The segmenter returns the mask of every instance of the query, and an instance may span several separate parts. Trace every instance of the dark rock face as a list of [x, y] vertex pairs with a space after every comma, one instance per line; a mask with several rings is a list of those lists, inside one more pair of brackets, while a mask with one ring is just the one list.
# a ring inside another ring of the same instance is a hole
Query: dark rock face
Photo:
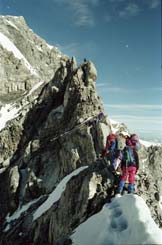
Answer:
[[[79, 222], [86, 219], [88, 215], [100, 209], [107, 198], [107, 191], [112, 189], [113, 177], [108, 171], [102, 161], [97, 163], [97, 153], [95, 149], [99, 148], [99, 141], [104, 146], [103, 137], [99, 138], [94, 134], [92, 134], [92, 128], [96, 125], [100, 125], [102, 130], [102, 123], [109, 131], [109, 126], [106, 120], [101, 123], [97, 122], [93, 125], [94, 122], [102, 108], [101, 102], [95, 91], [95, 81], [90, 79], [87, 87], [82, 78], [82, 68], [78, 67], [75, 71], [67, 74], [61, 84], [56, 87], [58, 80], [53, 79], [44, 87], [38, 96], [36, 104], [28, 110], [24, 117], [20, 115], [20, 124], [19, 136], [12, 153], [6, 156], [10, 159], [7, 166], [1, 164], [4, 170], [2, 178], [3, 182], [7, 179], [9, 182], [0, 190], [0, 194], [5, 193], [3, 202], [9, 205], [1, 205], [1, 210], [3, 217], [9, 212], [13, 212], [21, 205], [29, 202], [41, 196], [45, 196], [54, 190], [60, 181], [66, 176], [77, 168], [85, 165], [90, 166], [88, 172], [85, 171], [69, 181], [67, 185], [66, 190], [57, 202], [42, 216], [37, 220], [32, 222], [32, 226], [28, 225], [28, 220], [32, 213], [30, 213], [21, 220], [17, 220], [16, 226], [7, 232], [3, 232], [2, 239], [3, 243], [8, 236], [13, 243], [18, 243], [22, 241], [19, 233], [26, 237], [27, 232], [29, 242], [34, 241], [35, 244], [47, 242], [52, 243], [58, 240], [64, 235], [68, 235]], [[89, 192], [91, 181], [93, 181], [94, 188], [91, 199], [89, 197]], [[45, 231], [49, 231], [45, 241], [42, 235]], [[9, 124], [17, 125], [15, 119]], [[22, 223], [25, 230], [21, 230], [20, 226]], [[97, 183], [98, 181], [98, 194], [96, 194]], [[57, 89], [51, 91], [54, 85]], [[95, 195], [100, 195], [99, 201]], [[1, 132], [8, 132], [6, 128]], [[39, 206], [35, 205], [35, 209]], [[105, 177], [109, 175], [108, 179]], [[103, 165], [101, 169], [100, 165]]]
[[[114, 192], [114, 177], [103, 159], [98, 158], [105, 144], [105, 140], [110, 131], [111, 126], [109, 120], [103, 116], [100, 121], [98, 115], [104, 111], [102, 103], [96, 92], [96, 86], [97, 70], [90, 60], [77, 67], [74, 56], [71, 60], [54, 47], [50, 48], [45, 42], [29, 30], [22, 17], [15, 18], [9, 17], [0, 17], [0, 31], [9, 38], [29, 62], [36, 73], [26, 65], [25, 61], [21, 59], [21, 64], [17, 67], [19, 60], [10, 50], [10, 54], [0, 43], [0, 48], [3, 52], [2, 66], [4, 71], [1, 77], [3, 84], [0, 96], [3, 108], [6, 101], [13, 106], [9, 110], [18, 109], [18, 115], [1, 128], [0, 135], [0, 194], [1, 198], [0, 207], [0, 244], [65, 244], [66, 239], [78, 225], [92, 215], [100, 210], [105, 202], [110, 200]], [[157, 223], [161, 225], [161, 217], [158, 208], [159, 196], [162, 196], [161, 183], [162, 170], [161, 161], [161, 149], [152, 147], [147, 149], [143, 147], [141, 151], [141, 166], [137, 181], [137, 192], [145, 198]], [[45, 202], [47, 202], [47, 209], [35, 218], [36, 214]], [[6, 63], [7, 61], [12, 68], [9, 73]], [[73, 175], [77, 169], [82, 169], [78, 173]], [[20, 70], [19, 77], [16, 72], [18, 68]], [[7, 89], [6, 83], [13, 88]], [[56, 199], [51, 199], [54, 194]], [[19, 88], [17, 81], [21, 84]], [[29, 42], [25, 43], [28, 38]]]
[[159, 206], [160, 196], [162, 196], [162, 146], [151, 146], [147, 148], [143, 148], [141, 152], [141, 165], [139, 173], [137, 177], [137, 193], [143, 197], [150, 209], [152, 214], [152, 216], [157, 224], [161, 227], [162, 227], [162, 211]]

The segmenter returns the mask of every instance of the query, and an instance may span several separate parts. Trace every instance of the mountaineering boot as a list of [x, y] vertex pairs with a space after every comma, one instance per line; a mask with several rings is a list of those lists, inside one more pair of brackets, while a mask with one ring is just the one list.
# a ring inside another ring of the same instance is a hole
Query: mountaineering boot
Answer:
[[129, 194], [133, 194], [134, 192], [134, 184], [133, 183], [129, 183], [128, 186], [128, 192]]
[[121, 193], [118, 193], [114, 196], [118, 198], [119, 197], [121, 197]]
[[123, 180], [121, 180], [118, 187], [117, 192], [118, 193], [122, 193], [125, 183], [125, 181]]

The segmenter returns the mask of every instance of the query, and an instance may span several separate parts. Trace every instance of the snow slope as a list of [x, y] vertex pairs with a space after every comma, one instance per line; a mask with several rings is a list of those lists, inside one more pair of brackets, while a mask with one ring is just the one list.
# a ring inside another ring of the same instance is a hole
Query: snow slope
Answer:
[[35, 69], [31, 66], [27, 60], [20, 51], [9, 38], [2, 33], [0, 31], [0, 43], [3, 47], [4, 49], [8, 49], [7, 50], [12, 52], [16, 58], [17, 58], [24, 61], [24, 63], [27, 68], [31, 73], [32, 74], [36, 76], [39, 76]]
[[71, 173], [65, 177], [63, 179], [57, 186], [54, 190], [49, 196], [45, 202], [37, 209], [33, 216], [33, 220], [36, 220], [38, 218], [50, 208], [54, 203], [60, 199], [61, 195], [66, 188], [66, 185], [67, 183], [72, 177], [77, 175], [82, 171], [88, 167], [89, 166], [84, 166], [75, 170]]
[[[4, 128], [5, 128], [7, 122], [17, 117], [21, 111], [22, 107], [17, 105], [18, 104], [15, 103], [11, 104], [5, 104], [5, 105], [1, 107], [0, 112], [0, 131]], [[41, 86], [44, 82], [45, 81], [40, 81], [40, 82], [34, 85], [33, 88], [23, 97], [26, 97], [30, 95]]]
[[158, 143], [152, 142], [141, 140], [140, 139], [140, 143], [146, 147], [155, 146], [159, 146], [162, 144]]
[[93, 216], [83, 223], [76, 229], [71, 237], [74, 245], [91, 245], [89, 244], [98, 245], [127, 245], [158, 244], [162, 244], [162, 230], [157, 227], [151, 216], [149, 209], [143, 199], [137, 195], [127, 194], [122, 197], [118, 198], [114, 198], [110, 204], [105, 204], [100, 212]]
[[17, 107], [12, 104], [7, 104], [5, 105], [2, 107], [1, 106], [0, 113], [0, 130], [1, 130], [5, 127], [7, 122], [17, 117], [19, 113], [20, 109], [21, 108], [15, 108]]
[[26, 211], [34, 204], [38, 202], [41, 198], [40, 196], [39, 198], [35, 199], [28, 203], [22, 206], [22, 208], [18, 208], [10, 217], [9, 213], [6, 217], [6, 222], [7, 226], [5, 227], [4, 232], [7, 232], [11, 227], [10, 222], [11, 224], [11, 221], [18, 219], [21, 215], [22, 214]]

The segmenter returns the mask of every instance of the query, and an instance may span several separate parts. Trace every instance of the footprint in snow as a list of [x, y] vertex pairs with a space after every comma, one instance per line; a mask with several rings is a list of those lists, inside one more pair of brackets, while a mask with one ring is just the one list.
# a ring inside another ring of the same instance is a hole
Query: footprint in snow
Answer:
[[123, 211], [122, 213], [122, 209], [121, 209], [117, 207], [117, 208], [113, 210], [112, 215], [112, 216], [116, 218], [122, 215]]
[[115, 209], [121, 206], [117, 203], [112, 203], [110, 204], [109, 205], [109, 209]]
[[119, 208], [117, 208], [113, 210], [112, 215], [112, 219], [110, 225], [112, 229], [117, 231], [121, 232], [127, 229], [128, 227], [128, 223], [124, 216], [121, 214], [123, 214], [122, 210]]

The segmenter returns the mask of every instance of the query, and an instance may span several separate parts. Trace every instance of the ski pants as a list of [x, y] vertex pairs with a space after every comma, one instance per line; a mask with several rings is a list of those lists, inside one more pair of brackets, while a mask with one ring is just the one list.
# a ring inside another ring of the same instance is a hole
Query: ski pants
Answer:
[[134, 191], [134, 189], [135, 175], [137, 168], [135, 166], [131, 166], [126, 168], [125, 166], [123, 167], [122, 168], [122, 174], [118, 189], [118, 191], [120, 194], [123, 190], [125, 183], [128, 177], [128, 183], [129, 181], [128, 187], [128, 191], [129, 193], [133, 193]]

